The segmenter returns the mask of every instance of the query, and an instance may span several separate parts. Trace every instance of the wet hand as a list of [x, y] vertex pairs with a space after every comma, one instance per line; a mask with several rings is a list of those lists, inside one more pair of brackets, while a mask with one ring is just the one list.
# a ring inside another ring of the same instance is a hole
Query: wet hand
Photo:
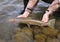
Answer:
[[44, 14], [42, 20], [44, 22], [48, 22], [49, 18], [49, 15], [48, 14]]
[[27, 16], [25, 15], [21, 15], [17, 16], [17, 18], [27, 18]]
[[27, 18], [30, 13], [26, 11], [27, 12], [25, 12], [21, 15], [17, 16], [17, 18]]

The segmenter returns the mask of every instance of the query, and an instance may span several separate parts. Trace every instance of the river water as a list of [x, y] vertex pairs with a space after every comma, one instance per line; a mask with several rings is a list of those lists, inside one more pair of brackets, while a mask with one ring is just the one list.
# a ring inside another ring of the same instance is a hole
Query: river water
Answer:
[[[0, 42], [10, 42], [9, 40], [11, 40], [11, 37], [10, 36], [12, 35], [12, 32], [14, 32], [14, 29], [17, 28], [17, 24], [16, 23], [11, 23], [8, 21], [10, 18], [16, 18], [16, 16], [18, 16], [19, 14], [23, 9], [24, 5], [23, 5], [23, 0], [0, 0]], [[40, 12], [41, 10], [40, 10], [40, 7], [48, 7], [50, 5], [41, 1], [41, 2], [38, 3], [38, 5], [35, 7], [35, 10], [34, 10], [36, 12], [38, 11]], [[40, 10], [40, 11], [39, 11]]]

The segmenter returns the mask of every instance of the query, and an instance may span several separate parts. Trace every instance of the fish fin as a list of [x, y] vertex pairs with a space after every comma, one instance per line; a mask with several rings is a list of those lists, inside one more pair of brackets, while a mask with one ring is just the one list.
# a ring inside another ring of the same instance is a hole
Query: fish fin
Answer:
[[51, 21], [50, 19], [48, 23], [47, 23], [49, 27], [54, 28], [55, 28], [55, 19], [51, 19]]

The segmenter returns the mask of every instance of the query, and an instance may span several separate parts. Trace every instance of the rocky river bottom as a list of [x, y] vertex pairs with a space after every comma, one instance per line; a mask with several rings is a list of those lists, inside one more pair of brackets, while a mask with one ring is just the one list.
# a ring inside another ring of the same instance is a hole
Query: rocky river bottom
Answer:
[[[9, 22], [9, 19], [14, 18], [16, 18], [23, 9], [24, 6], [22, 0], [0, 0], [0, 42], [60, 42], [60, 26], [59, 28], [60, 24], [60, 22], [59, 18], [57, 22], [56, 20], [57, 24], [55, 25], [59, 25], [55, 27], [57, 28], [53, 27], [55, 28], [46, 27], [42, 27], [34, 25], [31, 25], [31, 27], [29, 29], [28, 26], [25, 24], [13, 23]], [[48, 8], [49, 4], [46, 3], [41, 1], [42, 2], [37, 3], [39, 4], [34, 8], [34, 10], [30, 16], [29, 14], [30, 18], [31, 18], [39, 20], [42, 20], [39, 18], [42, 18], [42, 15], [46, 9], [47, 6]]]

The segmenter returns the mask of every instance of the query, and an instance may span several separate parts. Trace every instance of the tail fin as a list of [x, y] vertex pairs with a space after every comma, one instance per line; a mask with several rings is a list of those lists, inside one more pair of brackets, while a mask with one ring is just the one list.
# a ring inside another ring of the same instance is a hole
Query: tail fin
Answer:
[[54, 28], [55, 26], [55, 19], [51, 19], [51, 21], [50, 19], [48, 23], [47, 23], [49, 27]]

